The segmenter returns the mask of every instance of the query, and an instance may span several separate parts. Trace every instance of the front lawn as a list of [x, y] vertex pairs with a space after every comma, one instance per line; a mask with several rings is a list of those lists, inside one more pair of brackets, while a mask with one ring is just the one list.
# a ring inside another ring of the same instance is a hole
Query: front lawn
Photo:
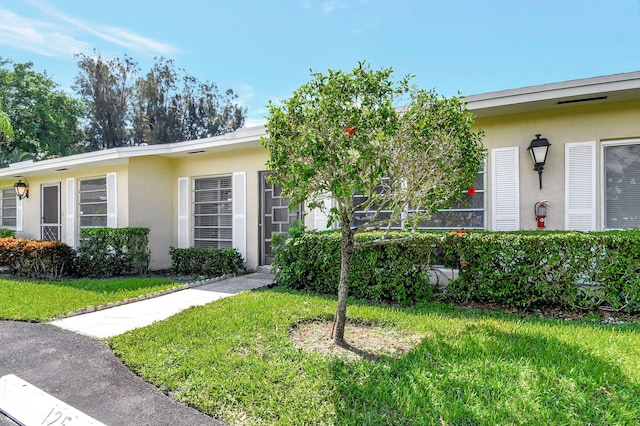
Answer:
[[[458, 425], [531, 424], [637, 424], [640, 412], [640, 325], [608, 325], [538, 319], [465, 311], [434, 304], [408, 310], [352, 302], [347, 314], [361, 325], [377, 325], [398, 336], [419, 336], [418, 345], [400, 357], [393, 356], [393, 347], [372, 361], [364, 358], [344, 359], [324, 353], [309, 352], [295, 346], [290, 336], [293, 326], [330, 318], [334, 312], [336, 299], [275, 289], [249, 292], [201, 307], [195, 307], [164, 321], [109, 339], [113, 350], [136, 372], [180, 400], [230, 424], [354, 424]], [[346, 340], [350, 341], [350, 329], [347, 325]]]
[[132, 278], [92, 279], [37, 281], [6, 279], [0, 279], [0, 319], [30, 321], [47, 321], [84, 307], [103, 305], [170, 288], [179, 285], [167, 278], [155, 277], [136, 277]]

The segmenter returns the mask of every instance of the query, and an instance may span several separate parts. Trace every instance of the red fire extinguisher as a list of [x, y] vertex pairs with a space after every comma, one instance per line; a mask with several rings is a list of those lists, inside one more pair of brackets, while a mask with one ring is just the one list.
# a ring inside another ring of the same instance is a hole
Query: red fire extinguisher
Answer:
[[537, 228], [545, 228], [546, 224], [548, 201], [544, 200], [536, 203], [534, 209], [537, 221]]

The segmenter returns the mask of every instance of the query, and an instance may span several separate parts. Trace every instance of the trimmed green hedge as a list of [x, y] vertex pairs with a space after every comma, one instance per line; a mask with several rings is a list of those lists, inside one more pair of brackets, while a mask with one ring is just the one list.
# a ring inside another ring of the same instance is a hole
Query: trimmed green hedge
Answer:
[[171, 247], [169, 253], [172, 260], [172, 272], [179, 275], [200, 276], [211, 278], [221, 276], [227, 274], [235, 274], [245, 270], [244, 262], [240, 253], [235, 249], [215, 249], [197, 248], [193, 247], [189, 248], [179, 248]]
[[[357, 249], [353, 255], [349, 293], [352, 297], [374, 301], [388, 301], [408, 305], [433, 298], [437, 287], [431, 283], [431, 264], [450, 264], [457, 259], [441, 248], [452, 245], [448, 241], [454, 242], [457, 237], [450, 233], [419, 233], [412, 239], [408, 239], [409, 233], [392, 232], [387, 235], [388, 240], [382, 245], [366, 245]], [[276, 238], [274, 246], [275, 258], [272, 264], [277, 271], [277, 283], [290, 288], [328, 294], [337, 294], [340, 272], [341, 255], [340, 250], [340, 234], [336, 232], [308, 232], [287, 240], [286, 245]], [[356, 241], [365, 244], [383, 237], [384, 232], [369, 232], [356, 235]]]
[[43, 278], [52, 279], [72, 274], [74, 269], [75, 252], [72, 248], [61, 242], [41, 241], [22, 239], [11, 238], [0, 238], [0, 265], [7, 266], [11, 273], [31, 278]]
[[[587, 309], [599, 308], [629, 312], [640, 312], [640, 231], [628, 231], [589, 233], [548, 231], [503, 233], [483, 231], [468, 232], [423, 232], [410, 239], [408, 233], [396, 232], [390, 234], [390, 238], [398, 240], [396, 244], [367, 245], [356, 250], [353, 260], [349, 294], [356, 298], [411, 304], [432, 299], [436, 288], [430, 281], [430, 271], [433, 264], [459, 269], [459, 277], [450, 283], [448, 289], [449, 296], [457, 300], [473, 300], [499, 303], [520, 307], [556, 306]], [[336, 295], [340, 268], [340, 236], [337, 232], [303, 233], [296, 231], [297, 235], [288, 239], [286, 243], [274, 244], [278, 283], [287, 287]], [[356, 235], [359, 242], [371, 241], [383, 236], [379, 231]]]
[[505, 233], [477, 232], [466, 234], [457, 250], [463, 265], [459, 279], [452, 282], [449, 287], [450, 294], [457, 299], [487, 301], [522, 307], [532, 307], [544, 305], [572, 307], [586, 309], [599, 308], [629, 312], [640, 311], [640, 231], [613, 231], [588, 233], [543, 231]]
[[82, 276], [104, 278], [126, 274], [147, 274], [150, 260], [150, 253], [148, 249], [148, 240], [149, 228], [131, 227], [129, 228], [89, 228], [81, 229], [80, 234], [81, 243], [78, 250], [77, 263], [78, 274]]

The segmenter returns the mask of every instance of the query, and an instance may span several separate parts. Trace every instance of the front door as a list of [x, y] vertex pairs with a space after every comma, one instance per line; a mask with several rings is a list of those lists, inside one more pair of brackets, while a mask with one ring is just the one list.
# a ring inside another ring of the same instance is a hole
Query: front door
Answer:
[[302, 211], [300, 205], [294, 210], [289, 210], [289, 198], [282, 196], [280, 187], [271, 185], [266, 179], [270, 172], [264, 171], [260, 173], [260, 221], [259, 225], [260, 229], [260, 265], [270, 265], [273, 259], [273, 253], [271, 243], [272, 235], [277, 234], [285, 234], [293, 224], [294, 220], [300, 220]]
[[59, 241], [61, 236], [60, 192], [60, 183], [54, 183], [52, 184], [43, 184], [41, 187], [41, 239], [49, 241]]

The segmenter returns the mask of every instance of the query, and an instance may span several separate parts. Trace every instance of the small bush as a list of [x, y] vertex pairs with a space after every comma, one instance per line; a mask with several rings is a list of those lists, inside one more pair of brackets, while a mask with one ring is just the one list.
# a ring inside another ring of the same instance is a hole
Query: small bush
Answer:
[[88, 277], [104, 278], [126, 274], [137, 274], [142, 275], [148, 272], [150, 253], [148, 249], [148, 240], [149, 228], [87, 228], [80, 231], [81, 244], [78, 250], [77, 265], [78, 274]]
[[0, 238], [8, 238], [15, 237], [15, 231], [11, 229], [4, 228], [0, 228]]
[[172, 260], [172, 272], [179, 275], [200, 276], [211, 278], [221, 276], [227, 274], [235, 274], [245, 270], [244, 262], [240, 253], [235, 249], [215, 249], [197, 248], [193, 247], [189, 248], [179, 248], [171, 247], [169, 253]]
[[72, 274], [74, 269], [75, 251], [67, 245], [58, 241], [39, 241], [23, 239], [9, 238], [0, 238], [0, 264], [10, 267], [11, 273], [31, 278], [45, 278], [52, 279]]

